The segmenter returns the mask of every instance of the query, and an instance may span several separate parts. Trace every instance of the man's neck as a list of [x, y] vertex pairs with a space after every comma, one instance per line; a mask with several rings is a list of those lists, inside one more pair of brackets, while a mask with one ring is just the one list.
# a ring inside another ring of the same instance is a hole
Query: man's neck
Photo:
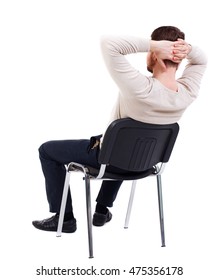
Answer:
[[169, 89], [177, 92], [178, 91], [178, 87], [175, 76], [176, 72], [176, 69], [172, 67], [169, 67], [164, 70], [159, 68], [154, 68], [153, 75], [153, 77], [160, 81], [163, 85]]

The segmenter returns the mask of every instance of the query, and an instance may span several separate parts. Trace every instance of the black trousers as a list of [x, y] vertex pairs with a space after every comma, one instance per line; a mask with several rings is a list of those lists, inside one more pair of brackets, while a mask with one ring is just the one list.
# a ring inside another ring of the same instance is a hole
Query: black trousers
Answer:
[[[50, 141], [46, 142], [40, 146], [39, 151], [39, 156], [41, 163], [42, 169], [45, 179], [45, 183], [47, 199], [49, 204], [49, 208], [50, 212], [57, 213], [60, 211], [60, 208], [65, 178], [66, 170], [65, 166], [71, 162], [76, 162], [82, 164], [86, 164], [95, 167], [99, 167], [98, 158], [99, 146], [90, 150], [91, 140], [83, 139], [81, 140], [62, 140]], [[116, 198], [118, 191], [123, 181], [103, 181], [98, 195], [96, 201], [99, 203], [108, 207], [112, 207], [113, 203]], [[66, 211], [67, 212], [73, 211], [71, 193], [69, 189], [69, 193], [67, 198]]]

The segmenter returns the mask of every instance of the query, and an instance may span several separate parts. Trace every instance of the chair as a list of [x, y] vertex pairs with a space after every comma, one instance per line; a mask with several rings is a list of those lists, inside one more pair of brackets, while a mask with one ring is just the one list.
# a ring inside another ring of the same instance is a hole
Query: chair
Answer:
[[59, 221], [57, 231], [57, 236], [61, 236], [63, 222], [67, 196], [69, 187], [70, 175], [71, 171], [82, 171], [84, 175], [86, 195], [87, 227], [88, 231], [89, 258], [93, 258], [92, 218], [90, 184], [90, 179], [107, 180], [131, 180], [133, 181], [125, 223], [125, 228], [129, 227], [128, 226], [135, 189], [137, 180], [152, 175], [157, 177], [157, 183], [159, 208], [160, 223], [162, 246], [165, 246], [164, 224], [163, 205], [162, 197], [161, 174], [163, 172], [165, 164], [169, 161], [179, 130], [179, 125], [176, 123], [168, 125], [157, 125], [144, 123], [128, 118], [124, 118], [112, 122], [107, 129], [104, 136], [99, 155], [100, 169], [96, 169], [90, 166], [85, 166], [72, 161], [66, 168], [66, 175], [60, 211]]

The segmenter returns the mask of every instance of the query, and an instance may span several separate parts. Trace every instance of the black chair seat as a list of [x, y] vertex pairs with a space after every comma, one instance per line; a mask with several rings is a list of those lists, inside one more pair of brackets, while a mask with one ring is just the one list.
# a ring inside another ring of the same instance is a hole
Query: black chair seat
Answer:
[[[122, 170], [121, 169], [121, 173], [117, 172], [112, 172], [112, 167], [110, 168], [106, 168], [106, 170], [102, 178], [101, 178], [102, 180], [106, 179], [111, 180], [136, 180], [141, 179], [155, 173], [156, 171], [156, 169], [154, 167], [140, 172], [129, 172]], [[99, 173], [99, 169], [96, 169], [92, 167], [87, 167], [89, 166], [85, 167], [88, 169], [88, 174], [95, 179]]]

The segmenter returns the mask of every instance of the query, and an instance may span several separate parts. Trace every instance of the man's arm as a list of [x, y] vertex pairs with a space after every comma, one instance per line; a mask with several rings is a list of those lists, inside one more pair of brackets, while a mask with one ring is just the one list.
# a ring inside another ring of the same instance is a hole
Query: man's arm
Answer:
[[202, 51], [199, 47], [191, 45], [190, 51], [187, 56], [188, 64], [186, 65], [181, 78], [178, 79], [179, 82], [188, 88], [190, 95], [196, 97], [198, 94], [203, 76], [205, 72], [207, 65], [207, 57], [203, 51]]
[[141, 52], [148, 52], [150, 47], [150, 40], [143, 38], [139, 38], [128, 36], [124, 37], [106, 36], [101, 38], [101, 45], [103, 57], [107, 68], [111, 76], [115, 82], [122, 92], [126, 92], [127, 96], [130, 92], [132, 95], [142, 90], [142, 88], [146, 88], [149, 83], [148, 79], [130, 64], [125, 55]]

